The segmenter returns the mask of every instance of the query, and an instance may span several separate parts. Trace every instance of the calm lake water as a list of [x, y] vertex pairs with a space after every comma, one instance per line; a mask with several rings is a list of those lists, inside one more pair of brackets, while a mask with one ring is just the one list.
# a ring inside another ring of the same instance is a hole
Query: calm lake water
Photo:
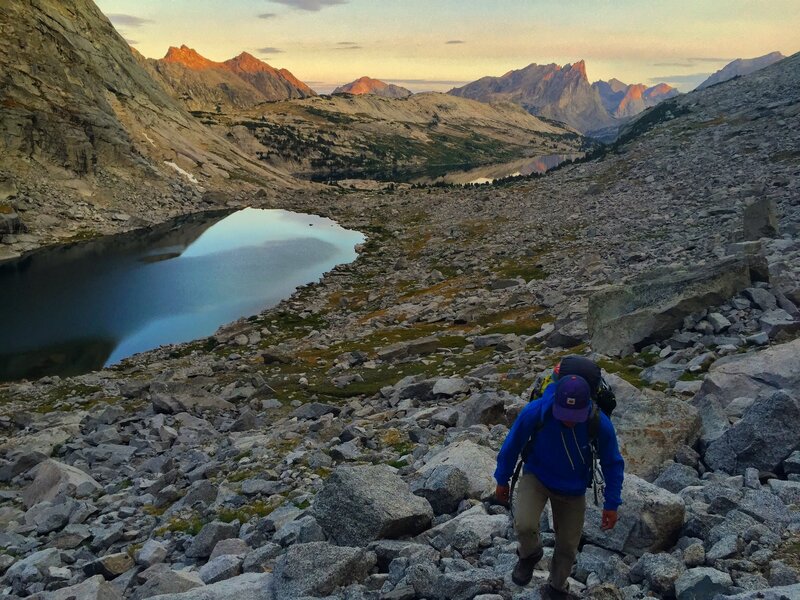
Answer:
[[365, 240], [361, 233], [345, 229], [327, 218], [278, 210], [245, 209], [234, 213], [210, 213], [185, 217], [160, 226], [83, 243], [44, 249], [17, 260], [0, 263], [0, 380], [30, 379], [50, 374], [74, 375], [113, 364], [133, 354], [161, 346], [211, 336], [220, 325], [255, 314], [288, 298], [297, 287], [314, 281], [337, 265], [355, 260], [355, 246]]

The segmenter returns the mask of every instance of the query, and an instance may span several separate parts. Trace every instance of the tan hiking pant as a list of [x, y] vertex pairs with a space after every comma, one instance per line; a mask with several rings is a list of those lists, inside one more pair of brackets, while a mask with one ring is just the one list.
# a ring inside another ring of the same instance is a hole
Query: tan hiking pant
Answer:
[[585, 507], [585, 496], [567, 496], [555, 493], [546, 488], [533, 474], [525, 473], [520, 478], [517, 490], [514, 515], [519, 547], [518, 552], [521, 558], [529, 557], [541, 548], [539, 533], [541, 515], [548, 500], [550, 501], [553, 517], [555, 536], [555, 549], [550, 571], [550, 583], [555, 589], [567, 591], [567, 581], [572, 569], [583, 530]]

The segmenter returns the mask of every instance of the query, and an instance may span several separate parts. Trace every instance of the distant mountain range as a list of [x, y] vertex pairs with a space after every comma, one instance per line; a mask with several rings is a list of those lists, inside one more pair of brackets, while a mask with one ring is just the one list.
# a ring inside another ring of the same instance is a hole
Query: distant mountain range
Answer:
[[698, 90], [726, 81], [738, 76], [744, 76], [764, 68], [786, 58], [782, 53], [776, 51], [760, 57], [749, 59], [738, 59], [733, 61], [712, 75], [697, 87]]
[[286, 69], [277, 69], [245, 52], [232, 59], [222, 62], [214, 62], [204, 57], [194, 50], [184, 45], [179, 48], [171, 47], [163, 59], [145, 59], [146, 65], [153, 76], [190, 110], [212, 112], [225, 109], [246, 109], [267, 101], [274, 101], [315, 96], [315, 92]]
[[629, 85], [615, 79], [590, 83], [587, 76], [585, 62], [580, 61], [563, 67], [556, 64], [542, 65], [532, 64], [520, 70], [513, 70], [500, 77], [485, 77], [465, 86], [451, 90], [450, 94], [486, 102], [509, 101], [520, 105], [532, 114], [563, 122], [586, 134], [602, 130], [617, 128], [626, 120], [665, 99], [678, 95], [679, 91], [664, 83], [651, 87], [640, 84]]
[[347, 93], [357, 95], [371, 94], [389, 98], [405, 98], [411, 96], [412, 92], [405, 88], [368, 77], [364, 76], [352, 82], [336, 88], [332, 93]]

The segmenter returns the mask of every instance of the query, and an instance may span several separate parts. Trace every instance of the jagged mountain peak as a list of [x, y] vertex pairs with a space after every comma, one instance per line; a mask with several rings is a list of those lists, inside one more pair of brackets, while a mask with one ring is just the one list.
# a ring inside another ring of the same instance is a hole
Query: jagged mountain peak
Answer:
[[223, 64], [232, 69], [244, 72], [254, 73], [261, 72], [267, 72], [274, 73], [278, 71], [267, 63], [246, 52], [242, 52], [237, 56], [224, 62]]
[[168, 63], [178, 63], [193, 69], [200, 69], [213, 68], [219, 66], [219, 64], [204, 57], [195, 50], [185, 45], [181, 45], [179, 48], [173, 46], [169, 48], [165, 56], [162, 60]]
[[744, 76], [776, 63], [786, 58], [781, 52], [775, 51], [760, 57], [745, 59], [739, 58], [731, 62], [721, 69], [713, 74], [700, 84], [696, 89], [702, 89], [728, 80], [738, 76]]

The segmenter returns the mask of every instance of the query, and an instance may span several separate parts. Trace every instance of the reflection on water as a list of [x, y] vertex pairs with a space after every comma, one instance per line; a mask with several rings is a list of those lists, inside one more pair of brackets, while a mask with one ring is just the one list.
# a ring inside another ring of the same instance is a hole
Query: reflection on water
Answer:
[[[519, 159], [511, 162], [494, 164], [459, 172], [452, 172], [427, 183], [442, 182], [452, 184], [480, 184], [491, 183], [495, 180], [513, 176], [526, 176], [535, 173], [544, 173], [567, 161], [583, 157], [584, 153], [576, 153], [572, 154], [555, 154]], [[427, 182], [419, 180], [420, 184]]]
[[0, 380], [33, 378], [47, 374], [69, 375], [90, 371], [159, 345], [187, 341], [211, 335], [222, 324], [257, 313], [291, 295], [295, 288], [315, 280], [335, 266], [356, 259], [354, 246], [364, 240], [362, 234], [342, 228], [329, 219], [284, 211], [247, 209], [228, 215], [218, 213], [187, 217], [159, 227], [80, 244], [42, 250], [18, 260], [0, 264]]

